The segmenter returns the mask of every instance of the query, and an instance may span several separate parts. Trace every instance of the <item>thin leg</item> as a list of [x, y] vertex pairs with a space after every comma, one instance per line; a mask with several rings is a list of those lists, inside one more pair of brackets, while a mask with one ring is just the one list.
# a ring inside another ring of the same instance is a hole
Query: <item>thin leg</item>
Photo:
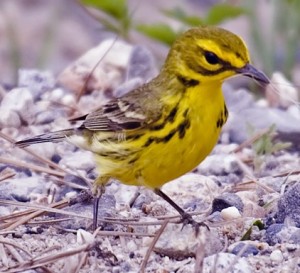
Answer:
[[101, 196], [96, 196], [95, 198], [94, 196], [93, 211], [93, 230], [96, 230], [98, 225], [98, 215], [99, 203]]
[[98, 216], [99, 202], [102, 195], [105, 191], [105, 184], [108, 182], [109, 178], [110, 177], [98, 177], [95, 182], [92, 191], [94, 196], [93, 211], [93, 230], [97, 230], [96, 229], [98, 225]]
[[185, 218], [187, 214], [188, 215], [190, 216], [189, 214], [185, 212], [182, 208], [175, 203], [172, 199], [159, 189], [155, 188], [157, 189], [154, 189], [154, 192], [162, 198], [171, 205], [174, 209], [178, 211], [178, 213], [183, 217], [181, 218]]
[[155, 187], [154, 192], [162, 198], [171, 205], [174, 209], [178, 211], [178, 212], [181, 216], [183, 224], [190, 224], [195, 227], [196, 234], [198, 234], [200, 225], [201, 226], [205, 226], [209, 229], [207, 225], [206, 224], [201, 222], [199, 223], [194, 220], [190, 214], [186, 212], [179, 206], [169, 197], [163, 192], [160, 189], [156, 188]]

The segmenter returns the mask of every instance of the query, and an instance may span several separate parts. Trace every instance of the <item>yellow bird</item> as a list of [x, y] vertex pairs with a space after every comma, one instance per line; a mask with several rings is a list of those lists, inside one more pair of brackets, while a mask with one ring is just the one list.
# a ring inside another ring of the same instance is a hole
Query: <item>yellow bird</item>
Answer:
[[[235, 75], [245, 75], [265, 84], [269, 83], [268, 78], [260, 71], [250, 64], [248, 49], [242, 39], [236, 35], [220, 27], [204, 26], [190, 29], [177, 38], [170, 50], [166, 60], [158, 76], [140, 87], [133, 90], [122, 97], [114, 99], [97, 110], [82, 117], [83, 122], [80, 127], [45, 134], [20, 141], [16, 143], [19, 147], [42, 142], [56, 142], [66, 139], [75, 145], [94, 153], [96, 163], [98, 167], [99, 175], [94, 184], [94, 194], [100, 197], [105, 185], [113, 177], [126, 185], [144, 186], [151, 189], [165, 200], [178, 211], [185, 223], [197, 224], [190, 215], [181, 208], [160, 189], [162, 185], [194, 169], [211, 151], [217, 142], [221, 129], [228, 117], [228, 113], [221, 88], [224, 80]], [[94, 204], [98, 209], [98, 202]]]

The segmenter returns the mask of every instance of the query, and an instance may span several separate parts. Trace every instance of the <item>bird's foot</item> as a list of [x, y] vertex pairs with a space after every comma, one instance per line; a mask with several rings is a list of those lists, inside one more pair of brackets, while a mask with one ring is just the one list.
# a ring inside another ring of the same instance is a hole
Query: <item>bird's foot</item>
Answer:
[[181, 223], [183, 223], [183, 227], [189, 224], [194, 228], [196, 237], [198, 236], [199, 232], [201, 226], [203, 226], [207, 228], [207, 230], [210, 230], [208, 226], [208, 225], [203, 222], [198, 222], [193, 219], [192, 215], [189, 214], [189, 213], [185, 213], [181, 215]]

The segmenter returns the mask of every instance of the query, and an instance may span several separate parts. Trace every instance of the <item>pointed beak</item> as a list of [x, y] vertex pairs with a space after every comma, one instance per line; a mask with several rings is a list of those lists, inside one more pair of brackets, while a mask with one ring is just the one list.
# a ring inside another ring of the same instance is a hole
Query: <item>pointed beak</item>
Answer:
[[250, 64], [246, 64], [245, 66], [241, 68], [236, 70], [237, 72], [238, 73], [243, 75], [254, 79], [261, 83], [268, 84], [270, 83], [269, 79], [267, 77], [264, 73], [260, 71]]

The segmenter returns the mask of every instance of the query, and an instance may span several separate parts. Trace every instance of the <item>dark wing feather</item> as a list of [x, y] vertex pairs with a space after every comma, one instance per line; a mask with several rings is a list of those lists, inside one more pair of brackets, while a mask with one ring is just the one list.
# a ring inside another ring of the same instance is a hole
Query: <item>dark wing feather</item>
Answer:
[[114, 100], [103, 106], [99, 109], [87, 115], [81, 127], [93, 131], [112, 131], [116, 132], [120, 131], [133, 130], [142, 128], [156, 121], [161, 117], [162, 111], [162, 106], [159, 98], [155, 96], [155, 92], [149, 92], [149, 85], [146, 85], [134, 90], [125, 96]]

